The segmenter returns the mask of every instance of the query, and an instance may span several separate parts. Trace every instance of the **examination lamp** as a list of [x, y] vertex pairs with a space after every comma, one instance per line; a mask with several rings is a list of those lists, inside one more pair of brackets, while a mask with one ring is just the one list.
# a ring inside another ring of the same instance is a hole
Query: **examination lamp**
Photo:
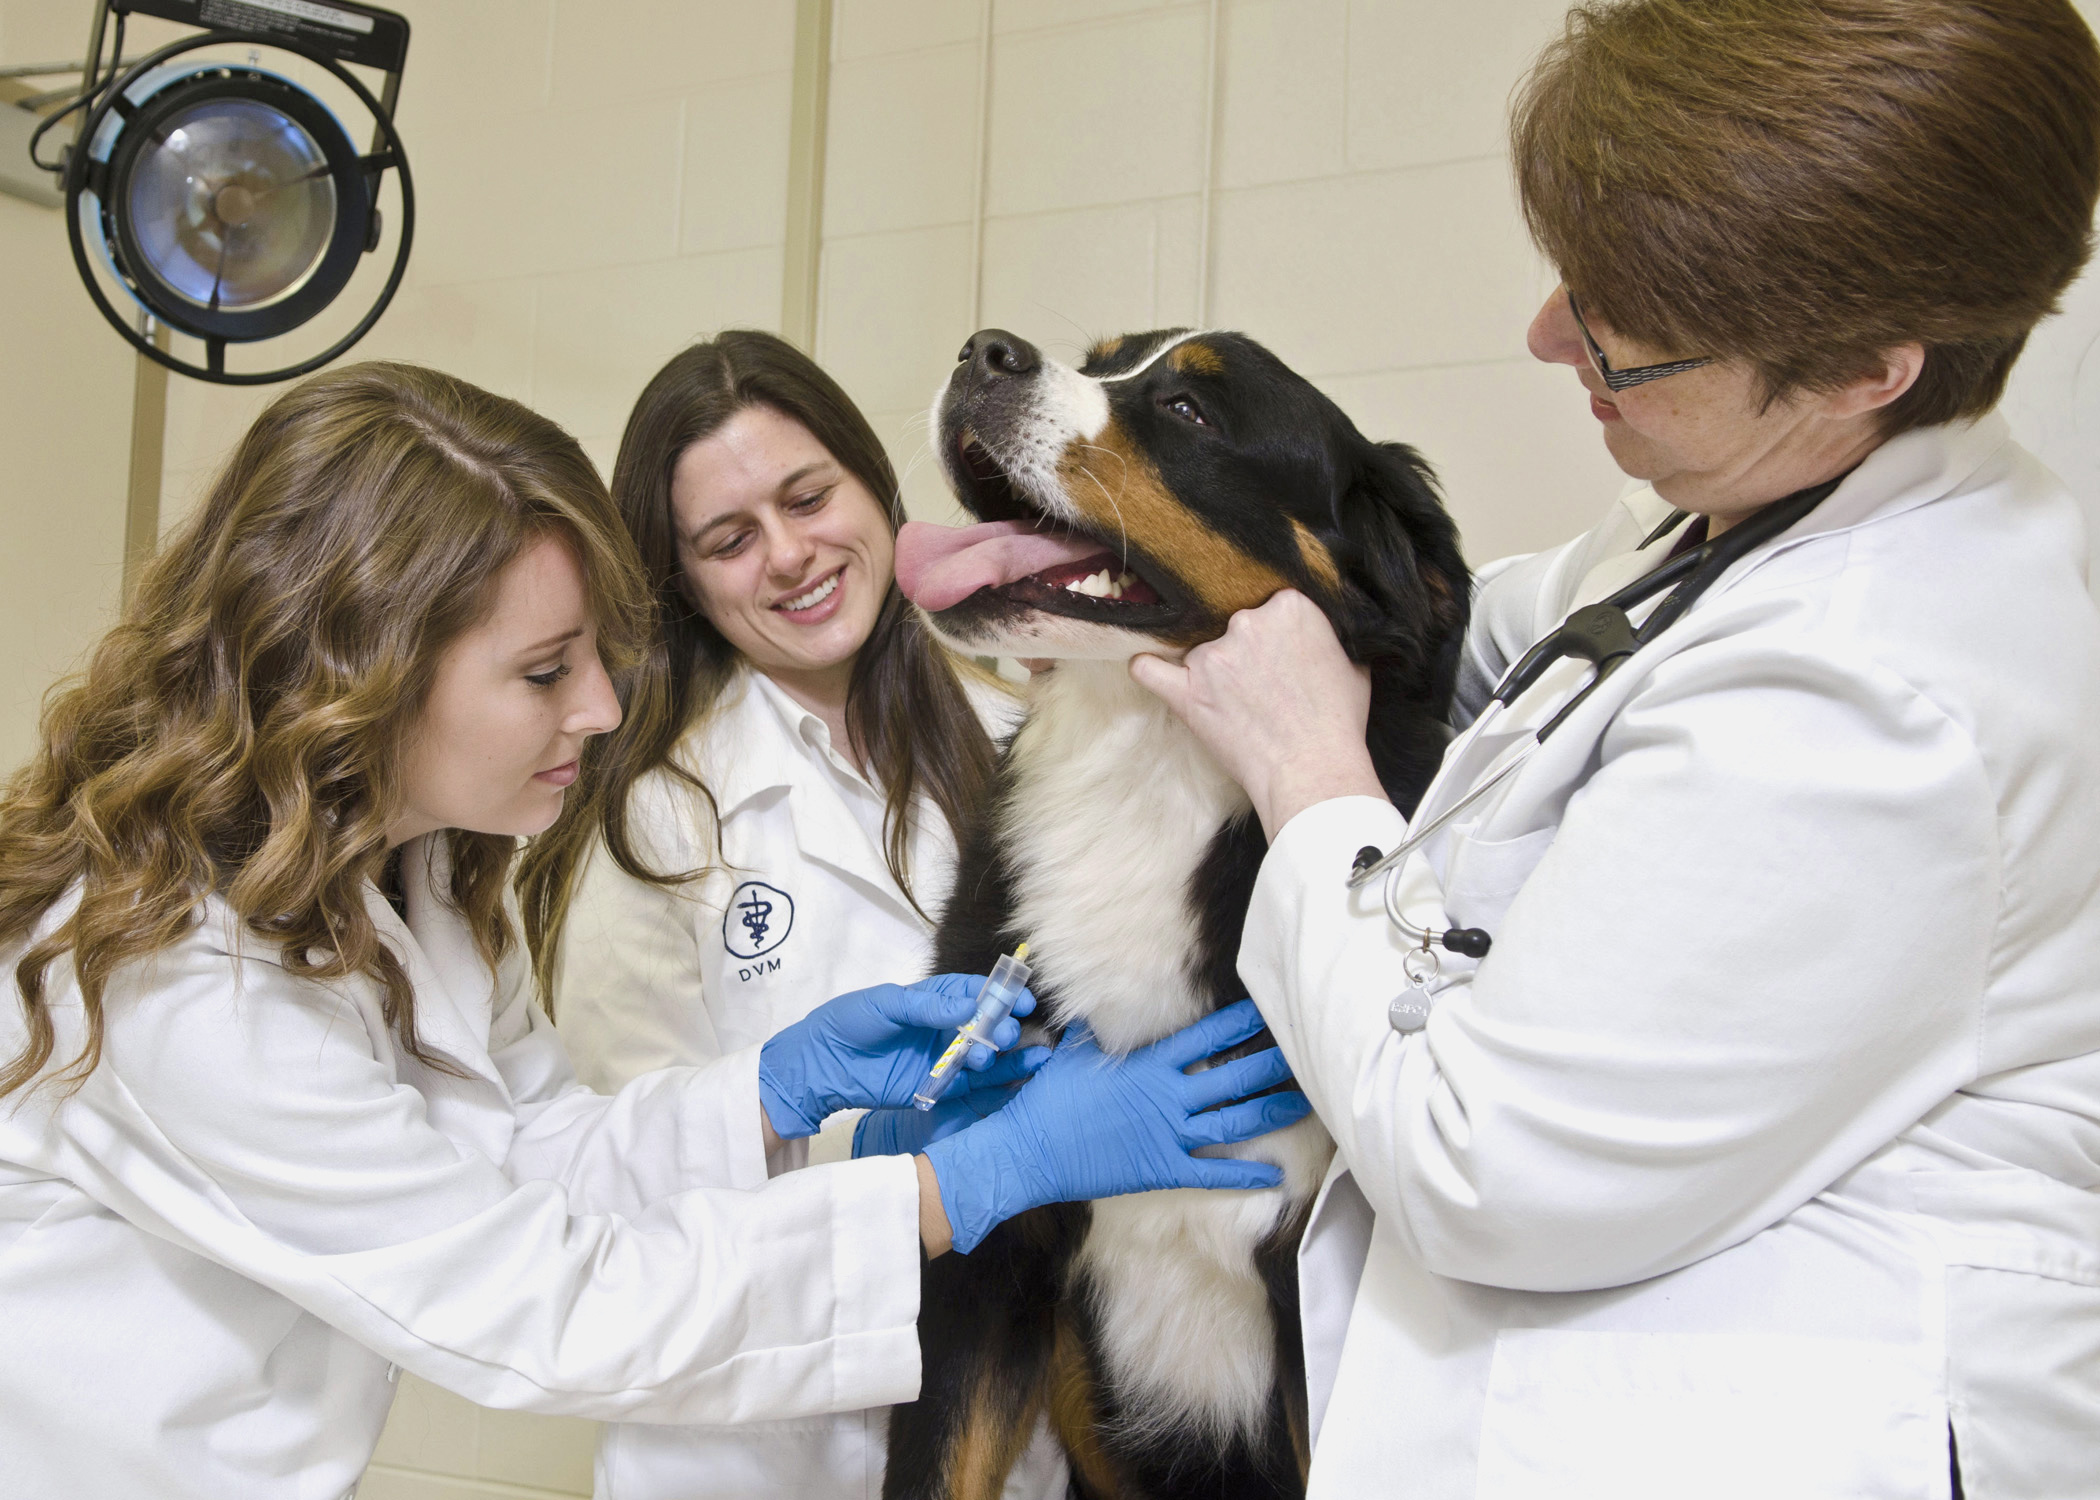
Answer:
[[[306, 374], [347, 351], [375, 325], [403, 278], [414, 230], [414, 195], [407, 159], [393, 116], [408, 40], [408, 21], [393, 12], [332, 0], [107, 0], [116, 36], [106, 79], [102, 77], [102, 20], [99, 15], [77, 108], [87, 113], [63, 167], [68, 230], [76, 266], [101, 313], [142, 355], [194, 378], [230, 385], [266, 384]], [[350, 331], [322, 352], [280, 368], [253, 373], [226, 369], [226, 346], [275, 339], [306, 324], [336, 299], [383, 238], [378, 192], [388, 171], [399, 175], [400, 217], [390, 271], [376, 299]], [[298, 82], [259, 66], [262, 46], [294, 54], [335, 78], [373, 119], [372, 149], [361, 154], [332, 110]], [[125, 18], [134, 12], [211, 29], [156, 50], [120, 73]], [[204, 343], [202, 365], [172, 355], [121, 311], [104, 284], [111, 281], [149, 317]], [[363, 64], [384, 72], [383, 98], [376, 98], [343, 64]], [[246, 65], [193, 55], [247, 48]]]

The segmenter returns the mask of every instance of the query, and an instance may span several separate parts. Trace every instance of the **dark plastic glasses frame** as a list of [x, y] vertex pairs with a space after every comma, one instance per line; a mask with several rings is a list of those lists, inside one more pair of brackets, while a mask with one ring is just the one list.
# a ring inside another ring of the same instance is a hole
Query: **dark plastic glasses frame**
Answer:
[[1608, 388], [1613, 391], [1619, 391], [1657, 379], [1705, 366], [1715, 362], [1711, 356], [1614, 370], [1584, 321], [1572, 290], [1564, 288], [1569, 308], [1585, 344], [1589, 357]]

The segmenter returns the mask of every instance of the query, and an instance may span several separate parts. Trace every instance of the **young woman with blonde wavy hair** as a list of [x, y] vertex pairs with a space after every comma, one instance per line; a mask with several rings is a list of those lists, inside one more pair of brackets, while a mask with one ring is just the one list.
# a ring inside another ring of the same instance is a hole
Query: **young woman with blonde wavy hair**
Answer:
[[[200, 509], [149, 567], [127, 615], [47, 706], [39, 749], [0, 794], [0, 1109], [0, 1493], [124, 1500], [338, 1500], [354, 1487], [378, 1437], [399, 1366], [485, 1404], [604, 1418], [727, 1423], [865, 1407], [916, 1393], [919, 1259], [1032, 1202], [1170, 1185], [1257, 1185], [1246, 1163], [1192, 1159], [1193, 1144], [1253, 1134], [1304, 1106], [1285, 1095], [1194, 1118], [1215, 1097], [1178, 1067], [1255, 1029], [1251, 1015], [1108, 1069], [1087, 1053], [973, 1058], [994, 1084], [1042, 1068], [1006, 1109], [961, 1134], [973, 1152], [884, 1157], [767, 1181], [767, 1155], [841, 1108], [901, 1105], [972, 1005], [962, 976], [844, 994], [773, 1037], [702, 1066], [651, 1072], [609, 1097], [581, 1088], [533, 995], [504, 894], [517, 841], [554, 823], [587, 741], [621, 721], [613, 678], [636, 661], [649, 620], [646, 584], [603, 486], [573, 439], [521, 406], [426, 369], [367, 364], [312, 378], [274, 402], [242, 440]], [[1202, 1075], [1247, 1092], [1283, 1076], [1272, 1051]]]

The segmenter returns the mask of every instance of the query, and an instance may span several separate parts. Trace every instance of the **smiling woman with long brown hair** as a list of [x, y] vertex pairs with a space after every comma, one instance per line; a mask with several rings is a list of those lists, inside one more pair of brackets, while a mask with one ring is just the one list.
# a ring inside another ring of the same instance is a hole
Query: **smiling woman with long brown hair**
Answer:
[[[1015, 1211], [923, 1158], [891, 1156], [767, 1184], [767, 1157], [838, 1109], [901, 1105], [974, 1006], [962, 976], [838, 995], [796, 1024], [705, 1065], [651, 1074], [609, 1098], [579, 1087], [533, 993], [503, 894], [517, 842], [556, 821], [588, 740], [621, 722], [613, 682], [641, 653], [647, 588], [602, 484], [573, 439], [521, 406], [426, 369], [368, 364], [313, 378], [275, 401], [243, 439], [199, 510], [144, 573], [137, 601], [47, 709], [39, 751], [0, 795], [0, 1494], [125, 1500], [335, 1500], [354, 1487], [378, 1437], [397, 1365], [488, 1405], [606, 1418], [726, 1423], [856, 1408], [915, 1394], [920, 1254], [947, 1249], [951, 1207], [966, 1225]], [[1024, 1093], [1111, 1141], [1152, 1123], [1161, 1149], [1119, 1189], [1247, 1180], [1243, 1164], [1193, 1160], [1190, 1108], [1118, 1110], [1105, 1071], [1078, 1057]], [[1030, 1176], [1037, 1195], [1098, 1196], [1055, 1162]], [[1042, 1061], [973, 1059], [996, 1085]], [[1155, 1100], [1187, 1083], [1154, 1071]]]
[[[835, 991], [880, 976], [924, 973], [931, 956], [931, 926], [952, 878], [957, 834], [984, 800], [994, 768], [994, 742], [1019, 712], [1004, 685], [936, 643], [893, 582], [893, 534], [904, 517], [896, 476], [876, 434], [845, 392], [808, 356], [769, 332], [733, 329], [678, 353], [643, 389], [623, 436], [611, 490], [654, 586], [660, 629], [628, 698], [628, 721], [593, 748], [593, 791], [525, 855], [520, 880], [526, 922], [562, 1034], [585, 1081], [610, 1089], [651, 1068], [706, 1063], [798, 1020]], [[815, 1423], [724, 1430], [634, 1424], [608, 1429], [601, 1442], [598, 1486], [610, 1500], [852, 1492], [881, 1482], [884, 1413], [870, 1410]], [[973, 1116], [957, 1102], [927, 1120], [882, 1119], [860, 1132], [903, 1150]], [[845, 1156], [854, 1122], [844, 1118], [783, 1167]], [[1033, 1493], [1062, 1492], [1058, 1465], [1044, 1457]], [[898, 1123], [929, 1128], [904, 1140]]]

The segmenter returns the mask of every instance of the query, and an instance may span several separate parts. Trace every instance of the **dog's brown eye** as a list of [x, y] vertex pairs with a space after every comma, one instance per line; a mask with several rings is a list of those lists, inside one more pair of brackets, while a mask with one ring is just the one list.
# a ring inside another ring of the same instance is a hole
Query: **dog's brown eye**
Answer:
[[1175, 399], [1167, 403], [1168, 409], [1184, 419], [1198, 425], [1210, 425], [1207, 419], [1193, 401], [1185, 397]]

